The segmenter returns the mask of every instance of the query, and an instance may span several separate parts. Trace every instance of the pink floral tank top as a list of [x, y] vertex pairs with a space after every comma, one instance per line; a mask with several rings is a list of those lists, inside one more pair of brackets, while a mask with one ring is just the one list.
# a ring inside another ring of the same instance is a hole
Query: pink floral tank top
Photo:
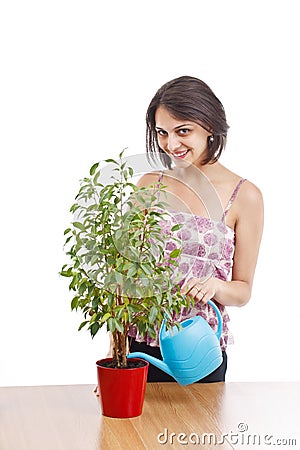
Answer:
[[[181, 286], [191, 278], [196, 277], [203, 280], [211, 276], [218, 278], [225, 281], [230, 281], [231, 277], [235, 244], [235, 234], [234, 230], [225, 224], [225, 218], [239, 190], [245, 179], [241, 179], [234, 190], [232, 195], [220, 221], [212, 220], [208, 218], [178, 211], [172, 211], [170, 217], [166, 220], [161, 221], [161, 229], [166, 234], [170, 234], [172, 227], [178, 223], [183, 224], [179, 231], [174, 232], [176, 237], [182, 241], [182, 252], [180, 257], [178, 270], [183, 276], [179, 284]], [[217, 329], [217, 321], [216, 314], [211, 306], [198, 302], [190, 310], [183, 309], [177, 318], [179, 322], [194, 316], [200, 315], [208, 322], [215, 332]], [[215, 301], [215, 303], [219, 309], [223, 320], [223, 328], [220, 343], [222, 351], [226, 350], [227, 345], [233, 343], [233, 338], [228, 328], [229, 316], [224, 306]], [[157, 334], [155, 340], [148, 335], [144, 337], [140, 336], [136, 327], [131, 328], [129, 335], [139, 342], [145, 342], [151, 346], [159, 346], [159, 331], [157, 328]], [[175, 245], [172, 241], [166, 243], [166, 253], [170, 252], [174, 249]], [[158, 181], [160, 182], [162, 178], [162, 173]]]

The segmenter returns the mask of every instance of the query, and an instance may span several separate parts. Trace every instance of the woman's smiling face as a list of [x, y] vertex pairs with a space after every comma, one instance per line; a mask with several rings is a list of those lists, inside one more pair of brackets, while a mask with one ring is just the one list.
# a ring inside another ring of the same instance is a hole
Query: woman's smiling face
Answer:
[[208, 142], [208, 137], [212, 135], [198, 124], [189, 120], [182, 119], [177, 119], [170, 115], [167, 109], [161, 106], [156, 109], [155, 119], [157, 136], [159, 147], [166, 152], [172, 159], [176, 165], [182, 166], [193, 164], [197, 166], [201, 166], [206, 154]]

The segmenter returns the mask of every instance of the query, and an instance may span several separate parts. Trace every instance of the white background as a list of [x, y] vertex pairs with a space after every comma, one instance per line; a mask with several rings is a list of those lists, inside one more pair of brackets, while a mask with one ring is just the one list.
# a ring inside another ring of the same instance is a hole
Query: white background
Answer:
[[79, 180], [88, 174], [89, 167], [97, 160], [118, 155], [122, 148], [129, 147], [128, 154], [144, 153], [145, 113], [149, 102], [156, 91], [166, 81], [181, 75], [197, 76], [208, 83], [224, 104], [231, 127], [226, 151], [221, 160], [224, 165], [258, 185], [263, 193], [265, 202], [265, 228], [251, 302], [243, 308], [228, 308], [236, 344], [228, 349], [229, 363], [227, 380], [300, 380], [298, 335], [299, 329], [299, 248], [298, 211], [299, 173], [296, 159], [299, 153], [299, 30], [297, 1], [184, 0], [118, 1], [105, 2], [84, 0], [20, 1], [2, 2], [0, 14], [1, 68], [1, 234], [0, 385], [96, 383], [95, 361], [107, 354], [108, 342], [105, 333], [100, 333], [93, 341], [87, 331], [77, 331], [82, 316], [70, 312], [68, 281], [57, 274], [66, 259], [63, 252], [63, 231], [72, 219], [68, 212], [79, 186]]

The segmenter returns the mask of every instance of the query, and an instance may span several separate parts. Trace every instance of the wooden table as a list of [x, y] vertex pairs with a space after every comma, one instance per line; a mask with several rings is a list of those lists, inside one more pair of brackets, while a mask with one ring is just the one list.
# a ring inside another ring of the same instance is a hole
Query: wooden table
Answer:
[[108, 449], [147, 449], [154, 450], [167, 448], [176, 449], [180, 448], [235, 449], [253, 448], [258, 449], [300, 448], [300, 383], [235, 383], [195, 384], [183, 387], [175, 383], [155, 383], [147, 385], [144, 408], [142, 416], [130, 419], [113, 419], [102, 416], [99, 402], [93, 393], [93, 385], [22, 387], [0, 388], [0, 450], [85, 450]]

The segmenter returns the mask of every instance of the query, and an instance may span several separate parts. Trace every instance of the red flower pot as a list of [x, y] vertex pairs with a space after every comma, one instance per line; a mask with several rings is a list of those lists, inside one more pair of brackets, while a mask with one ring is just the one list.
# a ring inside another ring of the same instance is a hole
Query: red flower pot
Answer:
[[126, 418], [135, 417], [141, 415], [143, 406], [147, 377], [149, 363], [141, 359], [133, 358], [129, 361], [137, 361], [144, 363], [141, 367], [125, 368], [111, 368], [100, 365], [113, 358], [106, 358], [96, 362], [100, 399], [102, 407], [102, 415], [117, 418]]

